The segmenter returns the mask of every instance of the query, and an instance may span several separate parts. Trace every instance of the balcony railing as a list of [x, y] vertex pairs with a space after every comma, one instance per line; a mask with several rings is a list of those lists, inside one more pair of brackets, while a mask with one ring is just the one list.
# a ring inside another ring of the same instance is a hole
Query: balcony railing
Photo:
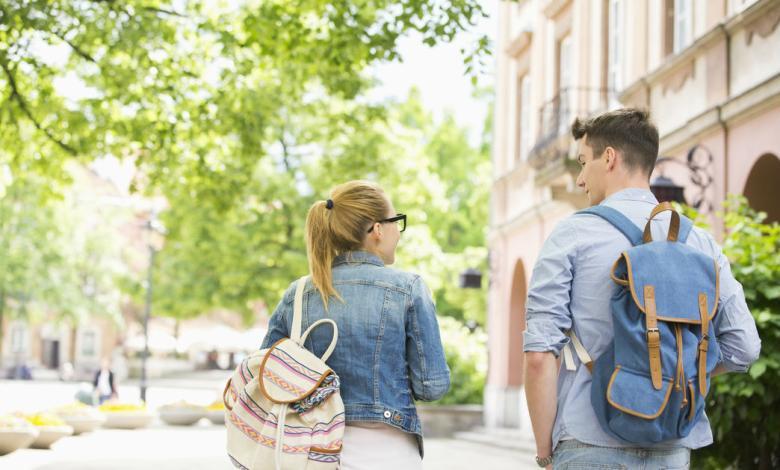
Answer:
[[538, 170], [552, 166], [559, 166], [565, 163], [571, 141], [569, 137], [570, 129], [575, 117], [588, 117], [608, 108], [608, 104], [613, 97], [609, 90], [593, 88], [565, 88], [540, 108], [539, 117], [539, 131], [536, 142], [529, 153], [529, 164]]

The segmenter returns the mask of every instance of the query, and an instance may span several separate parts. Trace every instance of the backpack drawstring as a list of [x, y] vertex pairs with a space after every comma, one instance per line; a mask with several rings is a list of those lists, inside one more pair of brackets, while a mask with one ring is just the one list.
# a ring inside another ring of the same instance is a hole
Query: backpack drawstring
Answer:
[[276, 431], [275, 454], [275, 464], [276, 470], [282, 470], [283, 447], [284, 429], [286, 416], [288, 405], [286, 404], [282, 404], [277, 415], [277, 427]]
[[685, 375], [683, 357], [683, 346], [681, 329], [679, 325], [674, 325], [677, 347], [677, 370], [675, 380], [675, 391], [682, 391], [683, 395], [683, 400], [680, 408], [684, 407], [688, 404], [687, 391], [685, 385]]

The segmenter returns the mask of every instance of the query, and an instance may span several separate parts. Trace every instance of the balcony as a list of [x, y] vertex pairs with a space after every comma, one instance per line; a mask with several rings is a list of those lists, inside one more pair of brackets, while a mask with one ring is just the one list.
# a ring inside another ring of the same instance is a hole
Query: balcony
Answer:
[[571, 125], [575, 117], [588, 117], [606, 109], [610, 94], [608, 90], [588, 88], [564, 88], [557, 95], [542, 106], [539, 113], [539, 133], [535, 144], [529, 152], [528, 162], [530, 166], [536, 170], [536, 185], [543, 185], [550, 184], [562, 177], [568, 181], [579, 171], [572, 149], [573, 140], [570, 133]]

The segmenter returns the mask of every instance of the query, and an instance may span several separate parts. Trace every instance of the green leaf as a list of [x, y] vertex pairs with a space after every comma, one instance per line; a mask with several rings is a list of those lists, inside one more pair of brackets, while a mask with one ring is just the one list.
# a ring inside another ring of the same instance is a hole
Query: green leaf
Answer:
[[758, 361], [753, 364], [749, 370], [749, 373], [752, 378], [756, 379], [763, 375], [767, 368], [766, 362], [762, 361]]

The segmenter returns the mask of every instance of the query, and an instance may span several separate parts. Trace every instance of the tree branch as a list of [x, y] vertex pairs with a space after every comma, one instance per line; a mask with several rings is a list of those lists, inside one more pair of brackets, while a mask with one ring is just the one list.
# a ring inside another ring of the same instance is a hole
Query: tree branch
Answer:
[[98, 64], [97, 60], [91, 55], [69, 40], [65, 38], [63, 34], [57, 31], [51, 31], [51, 35], [52, 34], [64, 42], [78, 55], [84, 59], [93, 63]]
[[182, 18], [186, 18], [187, 16], [185, 15], [172, 10], [162, 9], [161, 8], [146, 6], [148, 7], [142, 7], [145, 11], [162, 14], [179, 17]]
[[[283, 129], [280, 136], [279, 141], [282, 146], [282, 153], [284, 165], [288, 173], [293, 173], [290, 161], [289, 162], [290, 152], [287, 143], [284, 138], [284, 129]], [[287, 214], [286, 221], [286, 239], [289, 240], [293, 238], [294, 228], [292, 222], [293, 218], [288, 206], [282, 202], [283, 211]]]
[[77, 153], [76, 149], [61, 140], [56, 138], [49, 129], [45, 128], [32, 114], [30, 110], [19, 91], [13, 74], [5, 61], [0, 61], [0, 65], [8, 79], [11, 90], [10, 98], [15, 100], [18, 104], [23, 113], [27, 116], [37, 129], [42, 132], [52, 141], [64, 150], [72, 155], [76, 155]]

